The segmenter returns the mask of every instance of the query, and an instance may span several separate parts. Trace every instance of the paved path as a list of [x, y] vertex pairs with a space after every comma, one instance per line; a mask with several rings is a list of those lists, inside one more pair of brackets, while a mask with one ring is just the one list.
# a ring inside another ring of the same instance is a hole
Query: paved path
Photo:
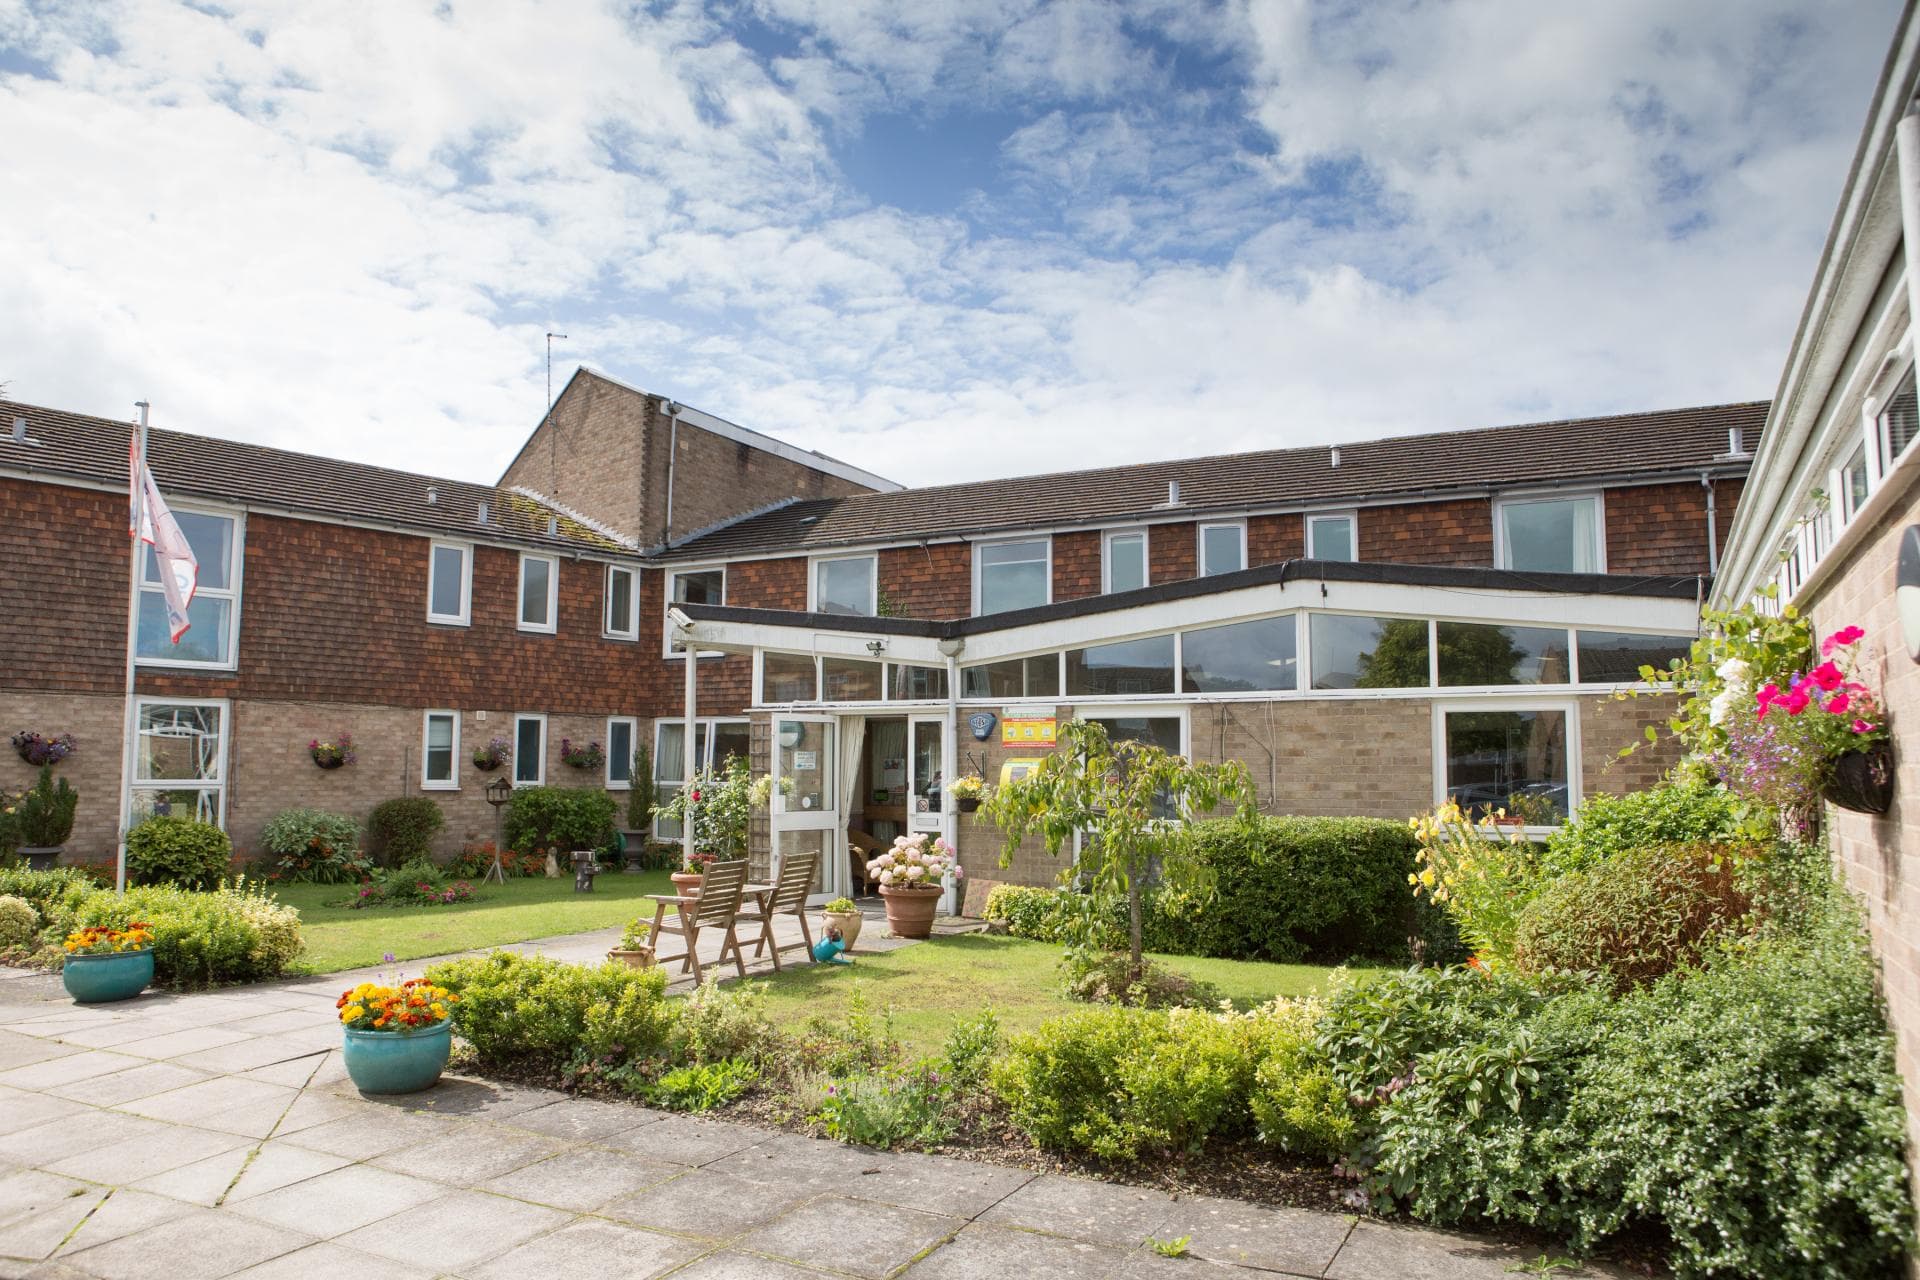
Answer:
[[[478, 1280], [800, 1279], [821, 1274], [919, 1279], [1221, 1280], [1275, 1273], [1363, 1280], [1502, 1280], [1529, 1255], [1464, 1238], [1323, 1214], [1157, 1192], [917, 1154], [894, 1154], [455, 1076], [425, 1093], [387, 1101], [361, 1097], [343, 1076], [333, 1006], [342, 976], [181, 996], [154, 992], [120, 1005], [81, 1007], [66, 1001], [56, 978], [0, 968], [0, 1277], [196, 1280], [225, 1276], [391, 1280], [439, 1276]], [[1189, 1259], [1163, 1260], [1145, 1242], [1190, 1236]]]

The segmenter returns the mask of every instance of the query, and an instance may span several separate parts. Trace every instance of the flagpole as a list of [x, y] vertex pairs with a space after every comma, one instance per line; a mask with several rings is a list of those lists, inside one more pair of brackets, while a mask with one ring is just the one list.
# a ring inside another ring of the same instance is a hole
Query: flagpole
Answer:
[[145, 471], [149, 402], [135, 402], [139, 412], [130, 449], [130, 569], [124, 691], [121, 785], [116, 863], [116, 893], [125, 894], [128, 836], [132, 820], [132, 785], [137, 753], [137, 721], [135, 697], [141, 573], [144, 547], [140, 534], [144, 513], [144, 487], [139, 481]]

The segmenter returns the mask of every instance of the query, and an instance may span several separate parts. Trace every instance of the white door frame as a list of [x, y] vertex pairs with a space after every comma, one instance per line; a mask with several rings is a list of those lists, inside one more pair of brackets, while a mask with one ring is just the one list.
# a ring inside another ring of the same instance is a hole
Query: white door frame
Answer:
[[[773, 778], [769, 802], [769, 827], [773, 876], [778, 879], [783, 832], [822, 831], [825, 863], [824, 893], [809, 895], [809, 905], [816, 905], [845, 894], [850, 878], [846, 859], [845, 821], [838, 809], [841, 784], [840, 748], [843, 717], [827, 714], [798, 714], [776, 713], [772, 716], [770, 761]], [[787, 750], [780, 741], [782, 723], [796, 722], [827, 727], [832, 740], [829, 751], [832, 785], [826, 790], [831, 806], [814, 809], [789, 809], [780, 785], [783, 775], [783, 753]]]

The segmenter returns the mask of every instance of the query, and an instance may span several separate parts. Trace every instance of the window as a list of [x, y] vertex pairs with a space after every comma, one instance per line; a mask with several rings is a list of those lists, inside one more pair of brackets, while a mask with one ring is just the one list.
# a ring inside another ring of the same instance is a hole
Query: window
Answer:
[[1890, 472], [1895, 461], [1902, 456], [1920, 431], [1920, 402], [1917, 403], [1915, 373], [1910, 368], [1879, 413], [1878, 426], [1882, 477]]
[[225, 701], [161, 700], [140, 699], [137, 706], [136, 755], [130, 803], [134, 822], [159, 814], [171, 814], [223, 826], [227, 708]]
[[1290, 615], [1184, 632], [1181, 638], [1182, 690], [1189, 693], [1218, 693], [1297, 690], [1298, 686], [1297, 627], [1295, 617]]
[[811, 656], [762, 652], [762, 703], [810, 702], [819, 699], [815, 659]]
[[1351, 513], [1309, 515], [1306, 520], [1307, 557], [1331, 561], [1357, 561], [1357, 517]]
[[609, 638], [633, 640], [638, 638], [638, 570], [614, 565], [608, 565], [606, 574], [604, 622], [604, 634]]
[[552, 557], [522, 552], [519, 567], [518, 627], [523, 631], [556, 633], [558, 561]]
[[878, 612], [877, 559], [874, 555], [814, 561], [813, 569], [813, 612], [860, 616], [876, 616]]
[[1864, 505], [1869, 494], [1869, 481], [1865, 446], [1864, 442], [1856, 447], [1840, 468], [1838, 489], [1840, 494], [1842, 524], [1850, 523]]
[[431, 623], [454, 625], [468, 625], [470, 621], [471, 565], [471, 548], [462, 544], [433, 542], [430, 546], [430, 581], [427, 619]]
[[[695, 768], [700, 771], [722, 767], [733, 757], [748, 758], [750, 749], [750, 728], [747, 720], [696, 720], [695, 745]], [[655, 725], [654, 768], [658, 806], [665, 807], [684, 782], [685, 720], [659, 720]], [[682, 837], [681, 825], [671, 820], [655, 820], [654, 827], [656, 837], [665, 840], [676, 840]]]
[[457, 763], [459, 750], [460, 718], [456, 711], [429, 711], [424, 715], [422, 765], [422, 789], [458, 790]]
[[1066, 651], [1066, 685], [1069, 696], [1117, 696], [1174, 693], [1174, 638], [1171, 634]]
[[1246, 544], [1246, 527], [1244, 523], [1200, 524], [1198, 532], [1198, 550], [1200, 577], [1239, 571], [1247, 567]]
[[983, 615], [1043, 605], [1050, 602], [1050, 542], [1045, 539], [975, 544], [975, 615]]
[[189, 628], [175, 645], [171, 640], [158, 564], [152, 548], [140, 543], [143, 561], [137, 640], [137, 657], [151, 664], [231, 668], [236, 665], [236, 634], [240, 592], [242, 528], [237, 516], [173, 509], [176, 519], [198, 562], [197, 588], [188, 609]]
[[[724, 567], [668, 571], [665, 596], [667, 606], [678, 603], [725, 605], [725, 571]], [[662, 615], [666, 640], [664, 652], [669, 657], [681, 656], [672, 638], [672, 628]], [[699, 656], [703, 658], [720, 657], [720, 653], [713, 651], [702, 651]]]
[[1148, 556], [1147, 533], [1142, 529], [1105, 534], [1103, 541], [1103, 558], [1102, 571], [1103, 593], [1125, 592], [1146, 587], [1148, 579]]
[[889, 670], [890, 683], [887, 697], [892, 700], [945, 700], [947, 696], [947, 673], [945, 668], [892, 664]]
[[882, 663], [872, 661], [838, 658], [822, 658], [821, 663], [822, 687], [822, 701], [834, 702], [879, 701], [882, 695], [883, 681]]
[[607, 724], [607, 744], [606, 784], [609, 789], [621, 790], [630, 789], [636, 748], [637, 720], [627, 717], [609, 717]]
[[[1185, 754], [1185, 721], [1181, 715], [1129, 715], [1121, 713], [1084, 713], [1084, 718], [1105, 728], [1113, 743], [1136, 742], [1159, 747], [1172, 754]], [[1171, 797], [1163, 792], [1154, 800], [1153, 815], [1156, 819], [1171, 820], [1177, 816]]]
[[1429, 623], [1424, 619], [1384, 618], [1315, 613], [1310, 618], [1312, 689], [1428, 687], [1431, 683], [1429, 661]]
[[1060, 689], [1060, 660], [1057, 653], [1024, 657], [967, 667], [961, 670], [961, 697], [976, 699], [1012, 699], [1032, 697], [1058, 697]]
[[1440, 708], [1436, 711], [1439, 721], [1436, 749], [1443, 771], [1439, 781], [1442, 793], [1476, 816], [1500, 809], [1522, 818], [1528, 826], [1555, 825], [1567, 818], [1573, 803], [1569, 753], [1571, 709], [1563, 707], [1521, 710]]
[[1497, 542], [1500, 568], [1533, 572], [1603, 573], [1605, 568], [1601, 536], [1600, 499], [1594, 495], [1582, 497], [1500, 502], [1496, 504]]
[[1580, 630], [1577, 634], [1578, 679], [1583, 683], [1630, 683], [1640, 680], [1640, 669], [1643, 665], [1666, 671], [1675, 659], [1685, 659], [1691, 654], [1691, 637], [1620, 632]]
[[546, 716], [536, 714], [522, 714], [515, 717], [514, 736], [513, 781], [516, 786], [537, 786], [543, 784], [546, 737]]
[[1569, 683], [1572, 678], [1566, 629], [1464, 623], [1443, 621], [1437, 623], [1439, 683], [1444, 686], [1462, 686]]

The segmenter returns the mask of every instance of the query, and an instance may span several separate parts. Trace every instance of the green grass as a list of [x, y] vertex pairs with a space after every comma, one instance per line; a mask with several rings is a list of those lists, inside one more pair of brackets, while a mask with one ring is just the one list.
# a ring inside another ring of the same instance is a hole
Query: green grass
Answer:
[[475, 901], [447, 906], [352, 909], [338, 905], [356, 892], [353, 885], [287, 885], [274, 890], [278, 899], [300, 910], [306, 949], [296, 967], [299, 973], [322, 973], [378, 965], [389, 952], [399, 961], [623, 925], [639, 914], [651, 918], [654, 905], [643, 900], [646, 894], [672, 892], [667, 871], [633, 875], [603, 871], [590, 894], [576, 894], [570, 874], [557, 879], [521, 878], [476, 887], [480, 896]]
[[[856, 989], [862, 991], [871, 1011], [891, 1010], [893, 1030], [911, 1055], [936, 1053], [955, 1022], [991, 1004], [1007, 1034], [1029, 1031], [1048, 1018], [1089, 1006], [1066, 999], [1059, 991], [1059, 946], [1008, 937], [976, 934], [936, 939], [890, 952], [855, 956], [851, 966], [801, 964], [765, 979], [771, 1013], [777, 1021], [799, 1025], [816, 1015], [829, 1019], [843, 1017]], [[1213, 983], [1241, 1009], [1278, 997], [1320, 994], [1332, 969], [1321, 966], [1157, 956], [1167, 966]], [[1371, 976], [1387, 970], [1357, 969], [1356, 976]]]

